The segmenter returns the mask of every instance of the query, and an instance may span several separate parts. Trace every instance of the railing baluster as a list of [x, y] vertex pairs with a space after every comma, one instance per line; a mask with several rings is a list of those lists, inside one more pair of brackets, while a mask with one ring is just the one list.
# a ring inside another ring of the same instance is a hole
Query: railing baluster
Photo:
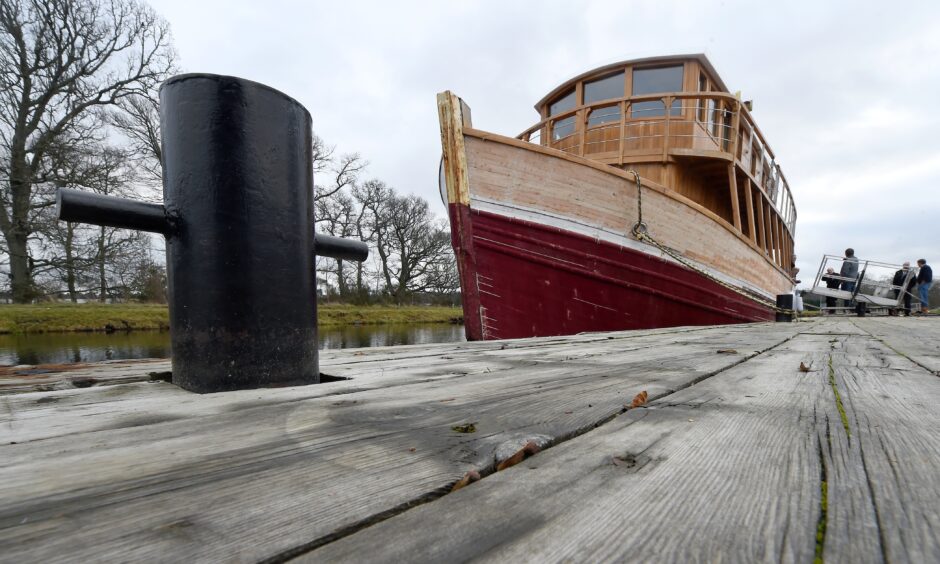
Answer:
[[672, 107], [671, 107], [673, 98], [669, 95], [662, 99], [664, 100], [665, 114], [665, 118], [663, 140], [663, 145], [662, 158], [663, 162], [666, 162], [668, 156], [668, 152], [670, 144], [670, 131], [671, 113]]

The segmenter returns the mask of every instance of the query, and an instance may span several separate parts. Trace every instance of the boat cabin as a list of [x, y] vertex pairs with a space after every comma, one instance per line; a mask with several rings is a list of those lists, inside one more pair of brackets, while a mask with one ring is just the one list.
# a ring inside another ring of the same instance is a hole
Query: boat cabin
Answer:
[[535, 105], [542, 119], [518, 138], [625, 169], [635, 169], [641, 176], [674, 191], [714, 213], [732, 229], [741, 232], [782, 268], [789, 271], [794, 261], [793, 244], [796, 212], [789, 186], [767, 142], [752, 118], [750, 104], [731, 93], [704, 54], [635, 59], [603, 66], [563, 82]]

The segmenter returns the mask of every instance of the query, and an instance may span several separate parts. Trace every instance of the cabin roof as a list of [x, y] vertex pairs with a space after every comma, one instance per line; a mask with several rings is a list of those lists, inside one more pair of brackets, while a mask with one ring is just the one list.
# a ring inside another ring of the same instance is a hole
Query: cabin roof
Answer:
[[704, 53], [685, 54], [640, 58], [621, 61], [601, 66], [578, 75], [564, 82], [555, 88], [534, 105], [537, 111], [549, 101], [579, 81], [592, 76], [602, 74], [606, 71], [613, 70], [629, 65], [666, 63], [693, 60], [698, 61], [708, 72], [723, 92], [730, 92]]

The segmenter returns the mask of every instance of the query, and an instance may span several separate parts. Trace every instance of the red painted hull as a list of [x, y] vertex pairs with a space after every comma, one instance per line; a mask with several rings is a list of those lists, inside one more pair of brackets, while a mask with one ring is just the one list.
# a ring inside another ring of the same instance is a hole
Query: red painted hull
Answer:
[[676, 326], [723, 324], [774, 320], [773, 310], [724, 287], [691, 269], [646, 253], [557, 228], [471, 209], [465, 205], [451, 204], [450, 209], [453, 242], [460, 268], [467, 337], [471, 340], [514, 338], [573, 334], [581, 332], [655, 328]]

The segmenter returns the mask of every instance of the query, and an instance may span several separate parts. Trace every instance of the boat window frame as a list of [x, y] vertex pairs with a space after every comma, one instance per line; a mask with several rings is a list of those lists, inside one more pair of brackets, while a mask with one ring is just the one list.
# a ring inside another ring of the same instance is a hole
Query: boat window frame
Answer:
[[[547, 117], [551, 118], [557, 115], [570, 111], [577, 108], [581, 105], [578, 99], [578, 89], [576, 84], [563, 94], [556, 97], [553, 101], [546, 104], [546, 113]], [[556, 112], [553, 111], [553, 106], [560, 102], [571, 95], [572, 101], [571, 106]]]
[[[563, 118], [553, 121], [551, 129], [550, 141], [553, 144], [568, 138], [578, 133], [577, 124], [578, 126], [577, 113], [574, 113]], [[557, 129], [559, 124], [563, 124], [562, 127], [571, 127], [571, 132], [566, 135], [557, 138]], [[569, 119], [571, 123], [562, 123], [568, 121]]]
[[[638, 66], [632, 65], [629, 67], [630, 71], [630, 97], [658, 94], [658, 92], [653, 92], [646, 94], [634, 94], [635, 83], [634, 74], [637, 70], [651, 70], [667, 68], [679, 68], [681, 79], [679, 90], [667, 92], [662, 92], [662, 94], [667, 94], [675, 92], [685, 92], [686, 86], [685, 82], [687, 61], [672, 62]], [[669, 117], [684, 117], [684, 110], [680, 100], [674, 100], [671, 108], [667, 109], [663, 102], [663, 114], [654, 116], [634, 115], [635, 107], [638, 104], [648, 103], [646, 102], [630, 102], [630, 107], [627, 118], [632, 121], [639, 121], [655, 119], [661, 119], [665, 120], [668, 114]]]
[[[615, 122], [619, 124], [622, 116], [621, 105], [622, 104], [618, 101], [604, 105], [587, 108], [587, 113], [585, 120], [586, 128], [591, 129], [601, 127]], [[616, 120], [610, 120], [591, 125], [591, 115], [598, 111], [604, 110], [612, 108], [617, 109], [616, 116], [617, 116]], [[608, 99], [612, 101], [617, 99]]]
[[[603, 103], [609, 100], [619, 100], [626, 97], [627, 86], [626, 77], [626, 68], [621, 68], [615, 71], [593, 77], [586, 78], [581, 81], [582, 98], [580, 106], [589, 106], [593, 104]], [[587, 86], [591, 84], [618, 76], [622, 77], [622, 90], [620, 96], [595, 100], [587, 102]]]

